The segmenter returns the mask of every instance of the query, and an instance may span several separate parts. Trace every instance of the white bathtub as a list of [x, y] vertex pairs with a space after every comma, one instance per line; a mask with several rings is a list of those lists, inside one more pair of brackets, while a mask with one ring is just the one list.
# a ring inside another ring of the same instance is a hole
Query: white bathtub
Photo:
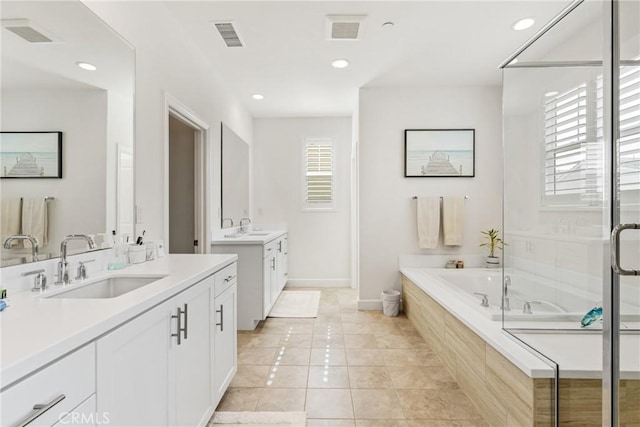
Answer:
[[[575, 327], [579, 327], [579, 322], [589, 310], [603, 302], [601, 296], [564, 284], [520, 272], [507, 270], [505, 274], [511, 281], [508, 291], [510, 310], [505, 311], [505, 321], [539, 321], [568, 322]], [[425, 269], [425, 274], [456, 292], [473, 308], [492, 320], [502, 320], [502, 304], [503, 274], [501, 269], [495, 271], [485, 268], [471, 269], [460, 270], [454, 269]], [[621, 321], [638, 321], [638, 308], [625, 303], [621, 308]], [[484, 308], [481, 304], [483, 297], [477, 294], [486, 294], [490, 306]], [[531, 313], [524, 313], [525, 302], [530, 303]]]

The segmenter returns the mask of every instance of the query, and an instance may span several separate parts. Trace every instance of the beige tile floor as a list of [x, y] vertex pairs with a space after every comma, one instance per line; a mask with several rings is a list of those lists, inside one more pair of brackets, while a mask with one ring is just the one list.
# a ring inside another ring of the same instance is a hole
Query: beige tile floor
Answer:
[[340, 288], [322, 289], [318, 317], [314, 319], [270, 318], [260, 324], [255, 331], [240, 331], [238, 335], [238, 371], [217, 409], [219, 411], [307, 411], [308, 426], [394, 426], [465, 427], [486, 426], [485, 422], [440, 361], [404, 316], [386, 317], [380, 312], [357, 311], [355, 290]]

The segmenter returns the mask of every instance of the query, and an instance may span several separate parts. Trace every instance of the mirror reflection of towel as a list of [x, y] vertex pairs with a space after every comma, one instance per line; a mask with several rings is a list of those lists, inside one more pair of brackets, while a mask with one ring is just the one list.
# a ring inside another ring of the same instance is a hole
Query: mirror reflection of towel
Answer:
[[464, 217], [464, 197], [443, 197], [443, 221], [444, 245], [449, 246], [461, 246], [463, 243]]
[[419, 244], [420, 248], [432, 249], [438, 246], [440, 223], [440, 197], [418, 197], [417, 202], [417, 225]]
[[[6, 238], [12, 235], [20, 234], [21, 230], [21, 222], [22, 200], [21, 198], [13, 198], [9, 199], [2, 199], [1, 202], [0, 222], [1, 226], [1, 238], [3, 243]], [[10, 244], [14, 247], [21, 246], [21, 241], [15, 240]]]
[[26, 198], [23, 200], [22, 217], [22, 234], [30, 235], [36, 238], [41, 246], [46, 246], [48, 242], [48, 227], [47, 204], [43, 197], [39, 198]]

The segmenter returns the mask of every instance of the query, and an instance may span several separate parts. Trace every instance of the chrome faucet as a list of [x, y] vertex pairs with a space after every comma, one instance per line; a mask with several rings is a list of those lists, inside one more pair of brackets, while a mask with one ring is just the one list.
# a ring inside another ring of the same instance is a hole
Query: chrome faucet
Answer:
[[96, 247], [94, 240], [90, 236], [86, 235], [68, 235], [62, 240], [60, 248], [60, 260], [58, 264], [56, 285], [66, 285], [72, 282], [69, 278], [67, 256], [67, 245], [69, 241], [74, 240], [84, 240], [88, 243], [89, 249], [95, 249]]
[[511, 277], [507, 275], [507, 276], [504, 277], [504, 286], [503, 307], [504, 311], [510, 311], [510, 305], [509, 288], [511, 285]]
[[222, 221], [222, 223], [221, 227], [224, 228], [224, 222], [228, 220], [230, 223], [230, 227], [233, 227], [233, 220], [230, 218], [223, 218]]
[[251, 221], [250, 219], [245, 217], [246, 218], [241, 218], [240, 223], [240, 230], [241, 232], [245, 232], [246, 230], [244, 224], [245, 221], [247, 221], [250, 225]]
[[11, 243], [15, 240], [28, 240], [31, 242], [32, 250], [32, 256], [34, 261], [38, 260], [39, 241], [36, 237], [29, 235], [25, 235], [20, 234], [16, 235], [12, 235], [6, 238], [4, 242], [4, 249], [12, 249]]
[[535, 301], [525, 301], [523, 305], [523, 313], [526, 314], [533, 314], [531, 308], [531, 304], [542, 304], [542, 302], [541, 301], [537, 301], [533, 300]]
[[484, 293], [482, 293], [474, 292], [474, 296], [475, 295], [481, 296], [482, 300], [481, 301], [481, 306], [483, 307], [487, 307], [491, 306], [489, 304], [488, 295]]

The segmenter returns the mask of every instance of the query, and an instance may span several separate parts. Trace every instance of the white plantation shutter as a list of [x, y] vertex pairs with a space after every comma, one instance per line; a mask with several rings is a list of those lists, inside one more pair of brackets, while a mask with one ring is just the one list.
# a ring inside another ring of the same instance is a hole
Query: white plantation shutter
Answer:
[[[600, 75], [594, 82], [585, 83], [547, 100], [544, 107], [545, 157], [544, 162], [544, 200], [546, 205], [561, 204], [579, 206], [596, 206], [602, 203], [604, 146], [603, 123], [603, 79]], [[620, 79], [620, 140], [619, 167], [620, 191], [640, 190], [640, 69], [636, 67], [622, 67]]]
[[306, 209], [329, 209], [334, 207], [334, 186], [335, 182], [334, 169], [334, 153], [332, 140], [328, 139], [306, 139], [303, 151], [303, 159], [304, 163], [303, 168], [304, 173], [303, 182], [303, 198]]

